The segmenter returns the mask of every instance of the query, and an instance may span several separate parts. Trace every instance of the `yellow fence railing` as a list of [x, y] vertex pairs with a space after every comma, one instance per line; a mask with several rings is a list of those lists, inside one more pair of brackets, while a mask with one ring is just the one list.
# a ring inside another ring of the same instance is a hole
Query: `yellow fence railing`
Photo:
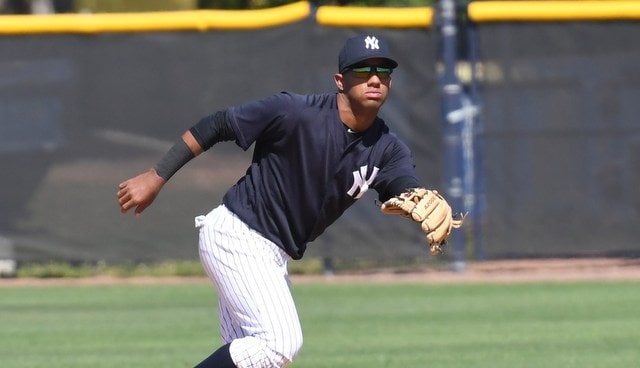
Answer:
[[[290, 4], [267, 9], [251, 10], [207, 10], [129, 13], [68, 14], [42, 15], [0, 15], [0, 34], [27, 34], [72, 33], [88, 34], [118, 32], [192, 31], [257, 29], [282, 25], [314, 17], [317, 23], [324, 26], [343, 27], [422, 28], [432, 27], [435, 9], [431, 7], [394, 7], [390, 8], [322, 6], [313, 9], [309, 1], [301, 1]], [[469, 19], [475, 22], [542, 21], [557, 21], [640, 20], [640, 0], [586, 1], [564, 0], [566, 1], [473, 1], [468, 6]]]
[[316, 20], [319, 24], [327, 26], [371, 27], [408, 28], [419, 28], [423, 27], [427, 28], [432, 25], [433, 9], [429, 7], [382, 8], [356, 7], [320, 6], [317, 11]]
[[476, 22], [534, 21], [586, 21], [609, 20], [640, 20], [640, 1], [474, 1], [469, 4], [468, 11], [469, 18]]
[[207, 10], [130, 13], [67, 14], [45, 15], [22, 15], [0, 16], [0, 34], [74, 33], [90, 34], [95, 33], [122, 32], [184, 31], [203, 31], [219, 29], [256, 29], [281, 25], [309, 18], [310, 10], [310, 3], [302, 1], [291, 4], [267, 9], [251, 10]]

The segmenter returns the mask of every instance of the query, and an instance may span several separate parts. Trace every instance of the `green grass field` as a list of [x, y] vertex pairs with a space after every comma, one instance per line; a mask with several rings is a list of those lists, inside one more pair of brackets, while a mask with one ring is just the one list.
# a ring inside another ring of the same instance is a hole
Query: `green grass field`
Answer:
[[[576, 283], [469, 284], [435, 285], [411, 284], [294, 284], [294, 295], [297, 301], [305, 335], [305, 345], [293, 368], [406, 368], [411, 367], [468, 368], [516, 368], [535, 367], [615, 368], [637, 367], [640, 361], [640, 282]], [[193, 285], [12, 287], [0, 289], [0, 366], [4, 368], [145, 367], [192, 367], [219, 345], [215, 295], [211, 286], [200, 284]]]

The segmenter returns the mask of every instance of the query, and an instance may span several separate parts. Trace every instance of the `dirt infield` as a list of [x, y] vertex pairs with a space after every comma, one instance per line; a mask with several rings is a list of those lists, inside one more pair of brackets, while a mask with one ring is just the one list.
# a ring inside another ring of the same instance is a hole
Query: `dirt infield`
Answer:
[[[640, 259], [610, 259], [557, 259], [535, 260], [512, 260], [477, 262], [467, 264], [464, 271], [456, 272], [445, 269], [428, 269], [418, 272], [396, 272], [392, 270], [380, 270], [370, 273], [309, 276], [295, 275], [291, 276], [293, 284], [314, 283], [331, 283], [352, 282], [375, 283], [480, 283], [552, 282], [589, 281], [640, 281]], [[0, 279], [0, 287], [91, 285], [138, 285], [161, 284], [208, 284], [209, 280], [203, 277], [141, 277], [123, 278], [106, 276], [87, 278], [59, 278], [41, 279], [19, 278]]]
[[426, 270], [422, 272], [408, 273], [381, 272], [357, 275], [319, 276], [302, 276], [294, 277], [294, 281], [301, 282], [410, 282], [425, 283], [476, 283], [499, 282], [503, 283], [526, 282], [556, 282], [609, 280], [614, 281], [628, 280], [633, 281], [640, 281], [640, 259], [548, 259], [544, 260], [521, 260], [493, 261], [469, 263], [462, 272], [456, 272], [449, 270]]

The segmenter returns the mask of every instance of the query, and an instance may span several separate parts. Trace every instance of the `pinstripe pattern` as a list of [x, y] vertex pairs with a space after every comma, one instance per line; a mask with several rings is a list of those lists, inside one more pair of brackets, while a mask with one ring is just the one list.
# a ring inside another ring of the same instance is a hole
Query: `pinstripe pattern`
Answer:
[[250, 228], [225, 207], [221, 205], [205, 216], [197, 216], [195, 225], [199, 230], [199, 248], [201, 261], [208, 275], [218, 290], [218, 298], [221, 336], [225, 343], [231, 343], [230, 350], [231, 356], [238, 368], [283, 367], [290, 363], [297, 354], [302, 345], [302, 333], [296, 308], [290, 291], [287, 270], [288, 255], [273, 243]]

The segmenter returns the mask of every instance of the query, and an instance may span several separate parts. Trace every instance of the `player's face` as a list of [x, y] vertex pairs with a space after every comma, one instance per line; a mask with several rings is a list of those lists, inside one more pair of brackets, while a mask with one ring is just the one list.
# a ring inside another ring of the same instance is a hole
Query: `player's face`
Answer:
[[364, 106], [380, 108], [387, 98], [391, 82], [391, 74], [392, 70], [386, 66], [383, 59], [369, 59], [350, 68], [343, 73], [336, 76], [336, 82], [339, 88], [348, 96], [351, 101], [356, 102]]

